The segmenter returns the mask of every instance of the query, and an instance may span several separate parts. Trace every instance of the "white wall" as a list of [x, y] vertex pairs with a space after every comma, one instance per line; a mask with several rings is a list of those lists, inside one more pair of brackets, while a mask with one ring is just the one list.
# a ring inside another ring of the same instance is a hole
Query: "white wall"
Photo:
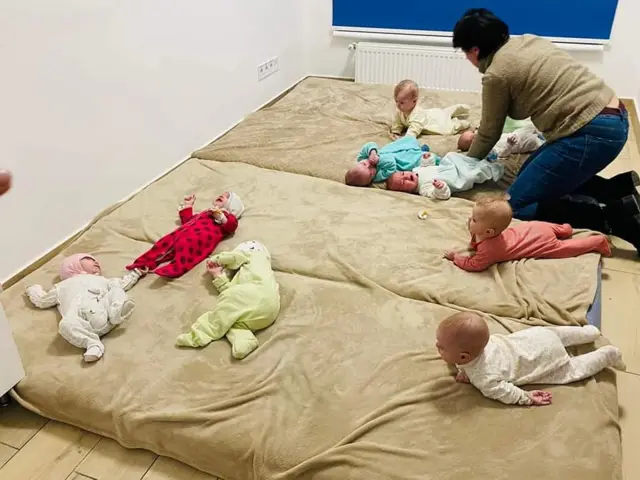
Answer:
[[[10, 168], [15, 174], [13, 190], [0, 199], [0, 214], [6, 225], [0, 236], [0, 279], [5, 279], [35, 259], [94, 217], [99, 211], [131, 193], [306, 74], [354, 76], [353, 55], [346, 49], [350, 41], [331, 37], [331, 0], [138, 0], [118, 3], [111, 0], [3, 0], [0, 4], [0, 135], [0, 168]], [[633, 0], [621, 0], [609, 51], [577, 55], [625, 97], [639, 96], [640, 65], [633, 52], [638, 37], [634, 20], [640, 16], [640, 5]], [[277, 55], [280, 59], [280, 71], [262, 82], [257, 82], [256, 65]]]
[[[300, 78], [306, 72], [302, 40], [302, 3], [295, 0], [141, 0], [122, 2], [107, 0], [3, 0], [0, 4], [0, 167], [14, 171], [14, 189], [0, 199], [0, 214], [5, 226], [0, 237], [0, 279], [5, 279], [92, 219], [103, 208], [125, 197]], [[257, 81], [256, 65], [279, 55], [280, 71], [262, 82]]]
[[640, 17], [640, 2], [636, 0], [619, 0], [610, 43], [605, 52], [575, 53], [576, 58], [588, 65], [594, 72], [602, 77], [616, 92], [619, 97], [636, 99], [638, 94], [638, 86], [640, 82], [640, 60], [635, 52], [640, 36], [638, 21]]
[[[640, 61], [636, 53], [640, 34], [637, 20], [640, 16], [640, 2], [636, 0], [619, 0], [619, 3], [610, 43], [606, 52], [573, 53], [576, 57], [605, 79], [610, 86], [616, 90], [618, 96], [626, 98], [636, 98], [640, 81]], [[355, 72], [352, 54], [347, 48], [351, 40], [331, 37], [332, 5], [331, 0], [305, 0], [305, 6], [309, 23], [307, 27], [306, 47], [309, 52], [309, 71], [315, 74], [353, 77]]]

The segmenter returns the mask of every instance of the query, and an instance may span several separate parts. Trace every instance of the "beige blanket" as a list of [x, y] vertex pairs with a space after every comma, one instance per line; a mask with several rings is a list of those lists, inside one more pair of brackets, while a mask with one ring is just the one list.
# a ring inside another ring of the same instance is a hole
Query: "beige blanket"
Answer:
[[[620, 477], [620, 443], [614, 374], [609, 372], [571, 386], [553, 387], [554, 404], [538, 408], [506, 407], [482, 397], [473, 387], [454, 383], [452, 372], [438, 357], [433, 345], [435, 328], [443, 317], [466, 308], [487, 312], [492, 331], [500, 332], [534, 324], [581, 323], [594, 292], [597, 255], [559, 261], [523, 261], [495, 267], [480, 275], [460, 271], [442, 259], [443, 248], [464, 244], [468, 202], [460, 199], [437, 203], [418, 197], [371, 189], [354, 189], [335, 182], [238, 164], [191, 160], [97, 222], [63, 254], [92, 251], [110, 276], [121, 275], [123, 266], [177, 224], [176, 206], [184, 194], [196, 191], [201, 209], [219, 192], [228, 189], [239, 192], [248, 207], [235, 237], [225, 241], [218, 250], [231, 248], [243, 240], [257, 239], [269, 246], [282, 293], [282, 312], [276, 324], [258, 335], [262, 346], [243, 361], [233, 361], [225, 339], [200, 350], [175, 348], [174, 340], [200, 313], [214, 306], [217, 300], [203, 266], [170, 283], [149, 274], [130, 293], [139, 306], [128, 323], [105, 336], [106, 356], [95, 364], [83, 366], [81, 352], [57, 336], [58, 313], [31, 309], [22, 293], [33, 282], [49, 287], [55, 279], [62, 254], [2, 294], [1, 299], [9, 318], [28, 374], [15, 393], [25, 406], [44, 415], [117, 439], [125, 446], [145, 448], [174, 458], [228, 480], [261, 479], [524, 479], [600, 480]], [[430, 212], [429, 220], [419, 221], [415, 213], [425, 206]]]
[[[375, 86], [313, 77], [307, 79], [275, 104], [248, 117], [230, 133], [213, 143], [193, 153], [194, 157], [210, 160], [248, 163], [266, 168], [308, 175], [343, 182], [345, 171], [353, 165], [362, 145], [371, 140], [382, 146], [391, 141], [389, 137], [391, 122], [394, 111], [393, 86]], [[475, 129], [480, 118], [480, 95], [472, 93], [450, 92], [438, 92], [421, 90], [420, 103], [427, 108], [441, 108], [460, 103], [468, 104], [471, 108], [470, 119]], [[418, 140], [430, 146], [431, 150], [441, 155], [456, 150], [458, 136], [423, 135]], [[511, 183], [527, 155], [513, 155], [505, 161], [505, 175], [499, 185], [503, 188]], [[486, 184], [460, 195], [469, 198], [482, 191], [496, 189], [495, 185]]]

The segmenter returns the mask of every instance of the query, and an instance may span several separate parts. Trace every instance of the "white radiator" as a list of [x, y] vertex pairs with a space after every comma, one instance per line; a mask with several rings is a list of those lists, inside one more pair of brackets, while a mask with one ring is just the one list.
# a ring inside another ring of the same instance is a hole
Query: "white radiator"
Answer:
[[481, 75], [476, 68], [471, 65], [462, 52], [456, 52], [453, 48], [410, 45], [390, 44], [359, 42], [356, 47], [355, 64], [355, 81], [361, 83], [394, 84], [404, 79], [411, 79], [417, 82], [421, 88], [439, 90], [479, 92], [481, 88]]

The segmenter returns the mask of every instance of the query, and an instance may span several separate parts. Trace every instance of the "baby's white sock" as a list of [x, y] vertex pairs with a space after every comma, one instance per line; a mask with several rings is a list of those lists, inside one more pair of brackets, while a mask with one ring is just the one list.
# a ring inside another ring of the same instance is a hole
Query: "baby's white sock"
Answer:
[[610, 366], [615, 369], [621, 371], [626, 371], [626, 365], [622, 359], [622, 355], [620, 351], [617, 347], [611, 345], [607, 345], [600, 348], [599, 350], [604, 351], [610, 363]]
[[103, 355], [103, 349], [98, 345], [90, 345], [86, 350], [84, 354], [84, 361], [89, 363], [94, 362], [100, 359]]
[[117, 302], [113, 302], [110, 307], [110, 322], [114, 325], [119, 325], [130, 317], [135, 307], [135, 303], [131, 300], [127, 299], [122, 303]]
[[596, 327], [592, 325], [586, 325], [582, 327], [584, 332], [593, 337], [594, 340], [598, 338], [601, 334], [600, 330]]

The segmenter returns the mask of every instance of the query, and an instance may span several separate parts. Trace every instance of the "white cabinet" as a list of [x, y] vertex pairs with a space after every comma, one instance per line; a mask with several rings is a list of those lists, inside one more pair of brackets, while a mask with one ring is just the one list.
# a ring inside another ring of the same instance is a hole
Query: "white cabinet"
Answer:
[[0, 396], [4, 395], [20, 381], [25, 375], [18, 352], [18, 350], [13, 338], [8, 322], [1, 304], [0, 305]]

